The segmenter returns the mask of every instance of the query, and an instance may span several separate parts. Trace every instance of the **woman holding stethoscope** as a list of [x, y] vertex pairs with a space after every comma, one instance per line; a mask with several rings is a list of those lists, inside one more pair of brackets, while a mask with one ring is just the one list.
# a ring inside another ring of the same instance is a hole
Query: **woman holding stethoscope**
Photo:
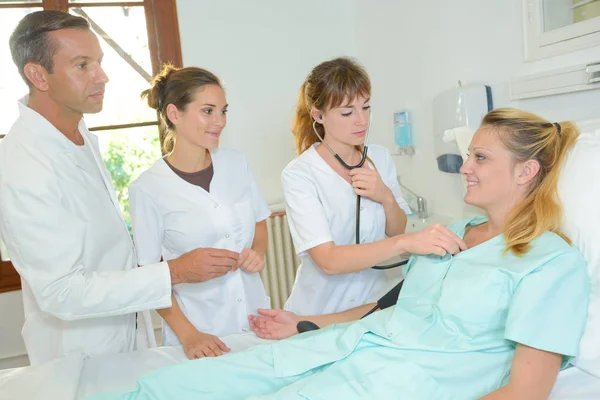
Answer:
[[[457, 253], [464, 244], [455, 234], [440, 226], [414, 234], [404, 234], [409, 208], [400, 191], [395, 167], [387, 147], [368, 145], [368, 154], [364, 151], [370, 123], [370, 106], [371, 84], [366, 71], [350, 58], [339, 58], [319, 64], [313, 69], [301, 87], [292, 128], [299, 156], [284, 169], [282, 175], [287, 215], [295, 248], [301, 260], [292, 292], [284, 308], [300, 315], [334, 313], [377, 300], [390, 286], [385, 272], [371, 267], [404, 253]], [[357, 212], [360, 216], [360, 230], [357, 242], [355, 221]], [[357, 211], [357, 195], [363, 197]]]
[[165, 148], [168, 155], [157, 162], [129, 186], [130, 208], [139, 265], [156, 263], [162, 258], [171, 260], [195, 248], [206, 248], [206, 262], [231, 266], [231, 260], [218, 260], [224, 248], [237, 256], [236, 266], [224, 275], [208, 275], [206, 281], [196, 284], [183, 284], [174, 286], [172, 308], [157, 310], [163, 319], [163, 345], [182, 345], [188, 358], [220, 355], [229, 350], [218, 336], [250, 331], [247, 315], [255, 313], [259, 307], [269, 308], [270, 304], [259, 275], [264, 266], [264, 255], [267, 245], [266, 219], [271, 214], [242, 153], [218, 147], [220, 135], [226, 124], [227, 103], [221, 83], [215, 75], [203, 69], [192, 67], [178, 69], [167, 65], [154, 79], [152, 87], [141, 95], [148, 97], [149, 106], [157, 110], [166, 129]]

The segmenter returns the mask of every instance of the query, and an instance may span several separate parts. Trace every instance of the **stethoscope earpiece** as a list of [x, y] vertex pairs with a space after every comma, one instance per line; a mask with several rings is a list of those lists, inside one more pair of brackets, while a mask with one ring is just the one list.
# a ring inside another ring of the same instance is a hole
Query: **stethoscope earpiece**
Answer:
[[366, 161], [368, 149], [368, 136], [370, 131], [371, 121], [371, 115], [370, 113], [369, 121], [369, 125], [365, 136], [365, 140], [363, 146], [363, 150], [361, 159], [359, 163], [353, 166], [348, 165], [347, 163], [343, 161], [339, 155], [327, 144], [318, 132], [316, 128], [316, 124], [318, 121], [322, 121], [322, 115], [319, 120], [315, 119], [313, 123], [313, 130], [315, 134], [321, 142], [328, 150], [346, 169], [350, 170], [362, 167]]

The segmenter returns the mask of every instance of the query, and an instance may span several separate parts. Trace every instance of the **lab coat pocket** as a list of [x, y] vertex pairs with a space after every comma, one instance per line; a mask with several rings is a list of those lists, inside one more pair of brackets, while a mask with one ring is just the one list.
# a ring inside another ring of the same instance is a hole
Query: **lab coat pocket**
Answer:
[[255, 229], [255, 222], [254, 211], [251, 199], [247, 199], [235, 203], [231, 206], [234, 216], [233, 230], [236, 246], [236, 248], [240, 251], [246, 248], [250, 248], [254, 239]]

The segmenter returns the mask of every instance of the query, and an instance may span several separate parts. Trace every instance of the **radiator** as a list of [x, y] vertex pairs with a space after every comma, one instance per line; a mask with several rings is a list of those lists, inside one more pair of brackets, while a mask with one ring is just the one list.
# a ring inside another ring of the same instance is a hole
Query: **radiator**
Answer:
[[271, 306], [274, 308], [282, 308], [289, 296], [294, 283], [296, 271], [300, 263], [294, 249], [286, 216], [284, 212], [273, 213], [267, 220], [268, 236], [268, 244], [264, 269], [260, 274], [267, 293], [271, 299]]

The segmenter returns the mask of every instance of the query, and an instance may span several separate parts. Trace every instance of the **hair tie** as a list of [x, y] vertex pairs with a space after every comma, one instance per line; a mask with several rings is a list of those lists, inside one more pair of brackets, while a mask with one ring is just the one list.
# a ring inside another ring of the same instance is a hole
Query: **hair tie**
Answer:
[[555, 122], [553, 124], [556, 128], [559, 135], [561, 134], [561, 125], [559, 123]]

